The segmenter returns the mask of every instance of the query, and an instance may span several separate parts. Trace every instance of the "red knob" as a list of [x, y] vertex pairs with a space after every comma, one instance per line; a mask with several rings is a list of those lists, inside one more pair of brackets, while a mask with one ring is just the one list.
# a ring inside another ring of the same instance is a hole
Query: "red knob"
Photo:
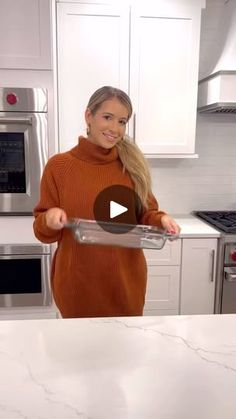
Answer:
[[231, 253], [231, 259], [234, 261], [236, 261], [236, 252], [232, 252], [234, 253]]
[[9, 93], [8, 95], [7, 93], [6, 99], [8, 103], [8, 104], [12, 105], [16, 104], [18, 100], [17, 101], [17, 96], [13, 93]]

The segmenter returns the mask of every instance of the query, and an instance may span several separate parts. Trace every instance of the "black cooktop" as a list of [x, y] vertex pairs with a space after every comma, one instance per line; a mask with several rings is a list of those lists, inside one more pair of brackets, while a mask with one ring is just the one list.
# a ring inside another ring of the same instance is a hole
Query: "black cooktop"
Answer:
[[194, 215], [195, 215], [202, 219], [206, 221], [213, 226], [218, 228], [221, 231], [231, 234], [235, 234], [236, 232], [236, 211], [194, 211]]

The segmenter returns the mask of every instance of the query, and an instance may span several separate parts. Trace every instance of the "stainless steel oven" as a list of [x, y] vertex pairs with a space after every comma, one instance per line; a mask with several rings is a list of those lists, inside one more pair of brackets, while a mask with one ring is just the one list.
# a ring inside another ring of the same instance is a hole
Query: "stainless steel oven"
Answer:
[[43, 169], [48, 157], [47, 111], [47, 89], [39, 88], [0, 88], [0, 212], [2, 215], [7, 214], [31, 214], [33, 209], [37, 202], [39, 197], [39, 185]]
[[0, 245], [0, 308], [50, 306], [52, 302], [50, 283], [50, 260], [51, 258], [49, 245], [40, 244], [20, 245], [8, 245]]
[[224, 247], [224, 266], [222, 290], [221, 307], [221, 313], [236, 313], [236, 243], [235, 241], [232, 243], [226, 243]]
[[218, 249], [217, 260], [216, 289], [215, 290], [215, 313], [236, 313], [236, 211], [197, 211], [193, 213], [221, 232]]

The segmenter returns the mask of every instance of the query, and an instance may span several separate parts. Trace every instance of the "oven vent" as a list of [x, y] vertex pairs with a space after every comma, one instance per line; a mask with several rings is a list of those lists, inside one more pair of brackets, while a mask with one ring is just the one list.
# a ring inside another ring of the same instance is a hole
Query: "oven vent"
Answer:
[[206, 106], [204, 106], [200, 108], [198, 108], [198, 112], [201, 113], [209, 113], [232, 114], [236, 114], [236, 103], [227, 103], [229, 104], [223, 103], [216, 103]]
[[198, 98], [198, 112], [203, 113], [236, 114], [236, 71], [219, 71], [199, 81]]

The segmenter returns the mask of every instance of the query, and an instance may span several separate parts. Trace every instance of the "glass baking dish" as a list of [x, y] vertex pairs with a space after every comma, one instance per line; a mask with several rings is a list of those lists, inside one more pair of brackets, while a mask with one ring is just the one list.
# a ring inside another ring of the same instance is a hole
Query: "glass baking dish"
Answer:
[[[136, 226], [125, 224], [110, 222], [97, 222], [93, 220], [77, 219], [71, 219], [66, 223], [65, 227], [72, 230], [75, 240], [81, 243], [87, 244], [108, 245], [124, 247], [136, 248], [159, 249], [163, 248], [167, 239], [174, 240], [179, 236], [172, 234], [153, 226], [143, 225], [136, 225]], [[106, 230], [109, 229], [109, 232]]]

